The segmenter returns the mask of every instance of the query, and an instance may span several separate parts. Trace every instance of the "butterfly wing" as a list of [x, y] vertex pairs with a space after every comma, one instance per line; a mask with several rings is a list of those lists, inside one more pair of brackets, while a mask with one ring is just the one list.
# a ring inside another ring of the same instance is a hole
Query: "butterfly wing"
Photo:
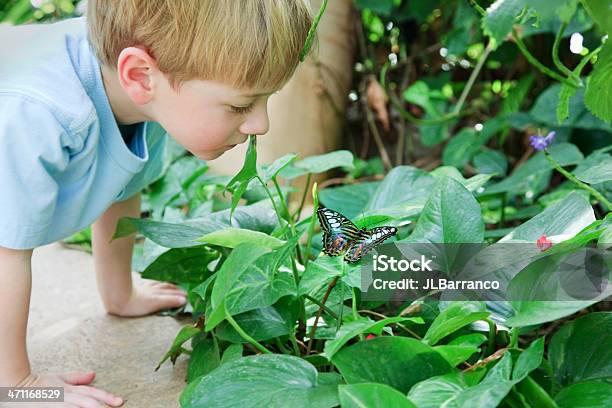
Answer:
[[362, 231], [357, 228], [350, 220], [338, 212], [324, 207], [319, 207], [317, 211], [317, 216], [323, 232], [323, 249], [324, 253], [330, 256], [337, 256], [348, 248], [351, 242], [361, 238]]
[[354, 241], [349, 247], [344, 257], [344, 260], [349, 263], [353, 263], [357, 262], [366, 254], [384, 241], [397, 233], [397, 228], [388, 226], [384, 226], [380, 227], [377, 227], [370, 230], [362, 230], [361, 237], [360, 239]]

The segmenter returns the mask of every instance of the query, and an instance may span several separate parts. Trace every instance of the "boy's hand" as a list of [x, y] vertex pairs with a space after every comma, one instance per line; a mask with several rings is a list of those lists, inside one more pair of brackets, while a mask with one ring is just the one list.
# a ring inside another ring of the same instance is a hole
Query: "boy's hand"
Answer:
[[132, 317], [148, 315], [161, 310], [179, 307], [185, 305], [187, 295], [185, 291], [174, 284], [146, 279], [139, 279], [134, 285], [131, 294], [125, 303], [116, 307], [112, 310], [107, 310], [111, 314], [124, 317]]
[[[122, 398], [113, 395], [107, 392], [87, 385], [91, 383], [95, 376], [95, 372], [68, 372], [59, 374], [31, 374], [18, 385], [21, 387], [64, 387], [64, 403], [52, 403], [53, 407], [62, 408], [101, 408], [106, 406], [117, 407], [122, 406], [124, 402]], [[27, 407], [49, 407], [49, 402], [45, 403], [30, 403]]]

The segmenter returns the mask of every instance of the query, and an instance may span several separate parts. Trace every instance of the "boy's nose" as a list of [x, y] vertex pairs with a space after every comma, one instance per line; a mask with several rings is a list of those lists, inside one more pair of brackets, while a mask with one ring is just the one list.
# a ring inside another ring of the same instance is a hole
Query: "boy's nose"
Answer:
[[269, 128], [269, 120], [267, 112], [267, 109], [263, 109], [258, 112], [254, 112], [241, 127], [240, 131], [244, 134], [262, 135], [268, 132]]

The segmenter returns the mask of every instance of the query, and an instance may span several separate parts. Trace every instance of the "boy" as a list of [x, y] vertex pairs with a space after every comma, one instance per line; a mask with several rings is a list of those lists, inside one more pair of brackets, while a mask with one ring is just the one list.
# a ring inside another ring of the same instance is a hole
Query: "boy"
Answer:
[[166, 132], [197, 157], [210, 161], [245, 140], [249, 134], [260, 135], [268, 132], [267, 101], [293, 74], [312, 19], [306, 0], [115, 0], [89, 0], [87, 16], [47, 25], [0, 27], [0, 253], [0, 386], [64, 386], [66, 403], [53, 406], [79, 407], [120, 406], [123, 399], [89, 386], [95, 373], [78, 372], [40, 375], [31, 372], [26, 349], [26, 333], [31, 283], [31, 257], [33, 248], [62, 239], [92, 223], [93, 248], [97, 283], [104, 306], [109, 313], [120, 316], [140, 316], [184, 304], [186, 294], [174, 285], [159, 282], [133, 288], [130, 268], [134, 237], [110, 241], [118, 219], [125, 216], [139, 217], [139, 191], [160, 174]]

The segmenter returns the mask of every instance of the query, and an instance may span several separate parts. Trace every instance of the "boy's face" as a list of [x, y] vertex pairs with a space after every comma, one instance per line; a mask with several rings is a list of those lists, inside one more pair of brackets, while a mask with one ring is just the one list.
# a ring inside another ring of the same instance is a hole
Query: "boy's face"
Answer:
[[183, 82], [178, 92], [172, 88], [165, 74], [159, 70], [153, 57], [141, 46], [124, 48], [118, 58], [116, 72], [103, 67], [104, 85], [118, 122], [123, 123], [133, 123], [145, 120], [158, 122], [170, 135], [188, 150], [200, 159], [209, 160], [215, 159], [236, 145], [245, 142], [250, 134], [259, 135], [267, 133], [269, 126], [267, 111], [267, 102], [270, 95], [277, 90], [253, 89], [237, 89], [221, 82], [209, 80], [191, 80]]
[[192, 80], [184, 82], [178, 93], [172, 89], [168, 81], [158, 80], [155, 95], [150, 105], [151, 115], [170, 135], [188, 150], [200, 159], [207, 160], [215, 159], [238, 144], [245, 142], [249, 134], [260, 135], [267, 133], [269, 126], [267, 102], [272, 90], [240, 90], [216, 81]]

